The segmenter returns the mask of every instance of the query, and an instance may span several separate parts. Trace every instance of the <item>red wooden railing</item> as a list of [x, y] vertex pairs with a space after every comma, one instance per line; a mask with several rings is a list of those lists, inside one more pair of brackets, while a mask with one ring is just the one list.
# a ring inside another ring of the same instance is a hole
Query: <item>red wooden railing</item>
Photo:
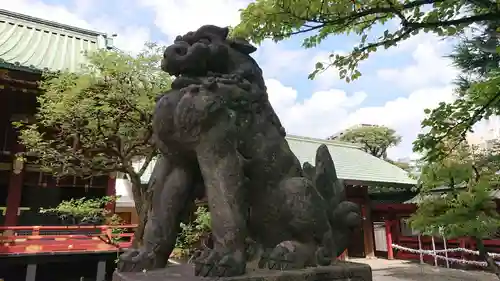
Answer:
[[[116, 251], [130, 247], [133, 240], [133, 231], [136, 225], [123, 225], [111, 226], [103, 225], [101, 226], [14, 226], [4, 227], [0, 226], [0, 255], [31, 254], [62, 252], [78, 253], [85, 252], [109, 252]], [[113, 233], [113, 229], [121, 229], [120, 233]]]

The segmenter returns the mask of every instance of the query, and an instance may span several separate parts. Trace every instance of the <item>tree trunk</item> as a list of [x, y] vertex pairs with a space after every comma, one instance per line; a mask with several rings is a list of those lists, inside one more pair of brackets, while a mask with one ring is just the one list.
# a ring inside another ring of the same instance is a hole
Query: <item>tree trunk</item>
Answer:
[[145, 228], [148, 218], [148, 213], [151, 205], [148, 199], [146, 198], [142, 198], [142, 206], [140, 210], [137, 210], [139, 219], [137, 227], [135, 231], [134, 236], [133, 247], [136, 248], [142, 245], [143, 244], [143, 240]]
[[491, 272], [493, 272], [498, 278], [500, 281], [500, 268], [496, 263], [494, 259], [488, 254], [486, 249], [481, 238], [473, 237], [473, 238], [476, 243], [479, 253], [480, 258], [484, 261], [486, 261], [487, 265]]
[[132, 189], [133, 197], [135, 204], [135, 208], [139, 218], [138, 225], [136, 229], [134, 234], [134, 238], [132, 247], [137, 248], [143, 244], [143, 239], [145, 226], [148, 218], [148, 213], [151, 206], [151, 202], [152, 196], [147, 191], [143, 189], [140, 178], [137, 176], [130, 175], [131, 180], [132, 184]]
[[147, 187], [142, 186], [141, 177], [144, 173], [156, 154], [153, 150], [146, 158], [142, 166], [138, 172], [135, 171], [132, 166], [127, 167], [127, 172], [131, 180], [132, 184], [132, 191], [134, 199], [135, 204], [135, 208], [139, 218], [138, 225], [136, 229], [134, 234], [134, 238], [132, 246], [134, 248], [140, 247], [143, 243], [144, 234], [149, 212], [152, 207], [152, 200], [153, 198], [151, 185], [148, 183]]

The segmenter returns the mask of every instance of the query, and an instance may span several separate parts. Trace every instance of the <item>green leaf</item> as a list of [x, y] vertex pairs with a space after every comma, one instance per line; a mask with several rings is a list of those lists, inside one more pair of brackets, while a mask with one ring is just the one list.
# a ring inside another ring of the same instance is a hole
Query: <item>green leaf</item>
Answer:
[[[363, 126], [348, 130], [342, 134], [339, 138], [340, 141], [355, 143], [359, 144], [363, 144], [363, 150], [368, 153], [376, 157], [385, 159], [387, 156], [387, 149], [395, 146], [399, 144], [402, 140], [401, 136], [396, 134], [395, 130], [392, 129], [385, 126]], [[332, 136], [330, 139], [334, 138]]]
[[457, 33], [457, 29], [454, 27], [447, 27], [446, 30], [449, 36], [452, 36], [456, 34]]
[[[343, 0], [339, 1], [329, 0], [254, 0], [245, 8], [241, 10], [240, 17], [241, 21], [232, 31], [231, 36], [242, 37], [259, 44], [266, 39], [270, 39], [276, 42], [282, 41], [299, 34], [303, 38], [302, 47], [307, 48], [316, 47], [330, 37], [354, 34], [359, 36], [359, 43], [349, 53], [342, 62], [336, 61], [332, 64], [340, 70], [347, 69], [351, 72], [341, 78], [352, 80], [353, 72], [358, 66], [361, 61], [369, 57], [359, 53], [375, 52], [378, 46], [389, 48], [416, 35], [421, 31], [433, 33], [443, 37], [455, 36], [472, 24], [484, 24], [483, 17], [491, 17], [491, 8], [482, 7], [480, 2], [464, 1], [445, 1], [435, 2], [431, 5], [425, 1], [391, 1], [395, 7], [408, 17], [409, 23], [419, 23], [411, 25], [410, 35], [406, 35], [409, 27], [402, 24], [393, 32], [376, 28], [398, 17], [391, 8], [381, 11], [380, 7], [387, 7], [387, 2], [381, 1], [357, 1], [354, 10], [352, 0]], [[468, 18], [470, 14], [460, 12], [464, 10], [471, 11], [478, 20], [473, 22]], [[465, 22], [460, 25], [453, 25], [449, 23], [450, 19]], [[375, 40], [368, 39], [368, 34]]]
[[[20, 129], [20, 138], [28, 152], [37, 156], [36, 162], [45, 171], [53, 173], [57, 176], [70, 175], [80, 176], [101, 175], [117, 171], [134, 171], [130, 160], [146, 157], [155, 153], [155, 149], [150, 145], [152, 113], [157, 95], [170, 89], [170, 78], [162, 72], [158, 65], [163, 53], [163, 47], [152, 43], [146, 43], [143, 51], [134, 57], [121, 52], [103, 50], [87, 53], [87, 62], [81, 73], [45, 73], [40, 88], [44, 91], [37, 98], [40, 105], [33, 124], [22, 122], [14, 124]], [[135, 174], [129, 176], [136, 178]]]
[[211, 228], [211, 218], [207, 208], [200, 205], [197, 209], [195, 213], [195, 219], [186, 224], [181, 222], [181, 231], [177, 238], [175, 247], [181, 250], [181, 255], [187, 255], [191, 253], [195, 250], [197, 250], [196, 247], [201, 244], [201, 239], [206, 236], [210, 234]]

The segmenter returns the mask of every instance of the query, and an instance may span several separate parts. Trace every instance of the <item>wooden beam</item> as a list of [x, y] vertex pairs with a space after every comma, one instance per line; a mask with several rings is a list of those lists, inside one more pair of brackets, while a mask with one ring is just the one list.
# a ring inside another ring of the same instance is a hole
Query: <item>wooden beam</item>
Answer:
[[372, 210], [381, 211], [398, 211], [413, 212], [417, 209], [417, 205], [416, 204], [394, 203], [376, 203], [378, 204], [374, 204], [371, 206]]
[[374, 237], [373, 239], [374, 234], [373, 223], [371, 217], [371, 210], [369, 205], [365, 204], [362, 208], [363, 212], [363, 226], [364, 246], [364, 250], [366, 258], [375, 258], [374, 243]]

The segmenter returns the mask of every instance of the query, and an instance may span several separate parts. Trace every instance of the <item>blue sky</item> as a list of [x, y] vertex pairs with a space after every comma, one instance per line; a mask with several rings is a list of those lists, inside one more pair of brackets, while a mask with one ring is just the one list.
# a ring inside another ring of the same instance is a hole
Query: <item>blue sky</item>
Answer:
[[[254, 56], [263, 69], [271, 101], [289, 133], [323, 138], [349, 126], [359, 123], [370, 123], [390, 126], [403, 136], [402, 144], [389, 152], [389, 157], [398, 158], [411, 156], [411, 143], [418, 133], [424, 108], [435, 106], [438, 102], [451, 99], [452, 81], [457, 73], [443, 56], [449, 52], [452, 45], [429, 34], [414, 37], [396, 48], [378, 52], [360, 66], [363, 77], [349, 84], [339, 79], [335, 69], [329, 70], [313, 81], [307, 79], [307, 75], [312, 71], [315, 62], [322, 61], [332, 52], [348, 52], [360, 39], [355, 36], [336, 36], [329, 38], [317, 48], [305, 50], [301, 46], [302, 38], [296, 37], [278, 44], [264, 42]], [[238, 9], [243, 7], [250, 1], [244, 0], [103, 0], [13, 0], [0, 2], [0, 8], [94, 30], [117, 34], [116, 47], [132, 52], [137, 52], [145, 41], [153, 41], [168, 44], [174, 36], [196, 28], [203, 24], [232, 25], [238, 22]], [[381, 34], [386, 27], [376, 27], [371, 36]], [[390, 23], [389, 27], [395, 28], [395, 23]]]

